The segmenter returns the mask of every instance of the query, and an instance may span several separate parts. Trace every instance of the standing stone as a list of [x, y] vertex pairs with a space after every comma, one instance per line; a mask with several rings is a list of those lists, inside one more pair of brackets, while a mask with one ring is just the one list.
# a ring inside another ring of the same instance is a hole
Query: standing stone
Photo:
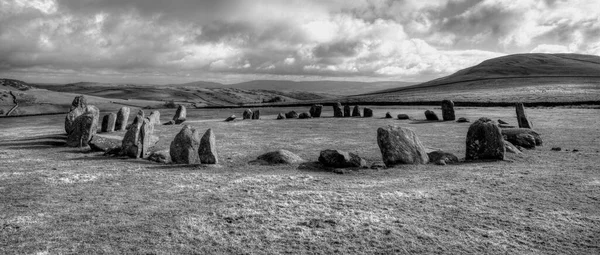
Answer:
[[156, 122], [148, 118], [144, 118], [143, 121], [141, 128], [140, 135], [141, 143], [140, 150], [141, 148], [140, 155], [143, 158], [148, 158], [151, 154], [150, 149], [155, 143], [156, 142], [152, 140], [157, 138], [153, 136], [154, 130], [154, 126]]
[[319, 118], [321, 116], [322, 110], [323, 105], [312, 105], [309, 112], [311, 116], [311, 117], [315, 118]]
[[103, 119], [101, 127], [101, 132], [113, 132], [115, 128], [115, 124], [117, 116], [115, 113], [109, 113], [104, 116]]
[[393, 117], [390, 112], [386, 112], [385, 118], [393, 118]]
[[128, 121], [130, 113], [130, 108], [128, 107], [121, 107], [117, 114], [117, 117], [115, 125], [115, 130], [117, 131], [121, 131], [126, 130], [126, 128]]
[[87, 106], [87, 99], [85, 96], [81, 95], [80, 96], [76, 96], [73, 100], [68, 113], [65, 119], [65, 130], [68, 135], [73, 130], [74, 126], [75, 119], [86, 112]]
[[373, 115], [373, 110], [370, 108], [365, 107], [363, 111], [363, 117], [372, 117]]
[[344, 117], [343, 110], [342, 112], [342, 107], [341, 103], [338, 102], [333, 105], [334, 115], [334, 117]]
[[279, 113], [277, 117], [278, 120], [285, 119], [286, 119], [285, 115], [283, 113]]
[[453, 101], [449, 100], [443, 100], [441, 104], [442, 112], [442, 116], [444, 121], [451, 121], [456, 119], [455, 116], [454, 105]]
[[491, 159], [500, 160], [504, 160], [505, 150], [505, 143], [500, 129], [496, 123], [488, 118], [483, 117], [470, 125], [467, 135], [466, 142], [466, 160]]
[[127, 129], [127, 131], [124, 136], [122, 141], [121, 154], [134, 158], [138, 158], [141, 156], [142, 148], [142, 143], [141, 130], [144, 123], [144, 118], [139, 115], [137, 115], [133, 122]]
[[518, 124], [519, 128], [525, 128], [532, 129], [533, 127], [531, 123], [528, 119], [525, 112], [523, 103], [517, 103], [516, 106], [516, 112]]
[[173, 118], [173, 119], [175, 122], [175, 124], [180, 124], [187, 120], [186, 119], [187, 112], [186, 107], [182, 105], [178, 105], [175, 115]]
[[426, 150], [416, 134], [412, 130], [396, 126], [389, 126], [385, 127], [382, 127], [377, 130], [377, 139], [378, 145], [382, 154], [383, 161], [387, 167], [400, 164], [427, 164], [429, 160]]
[[252, 119], [256, 119], [256, 120], [260, 119], [260, 110], [255, 110], [252, 114]]
[[140, 118], [144, 118], [145, 116], [145, 111], [144, 113], [143, 109], [139, 109], [137, 113], [136, 117], [140, 116]]
[[253, 113], [251, 109], [246, 109], [243, 113], [243, 119], [252, 119]]
[[426, 119], [430, 121], [438, 121], [439, 119], [436, 113], [430, 110], [426, 110], [425, 113]]
[[93, 112], [88, 112], [81, 115], [76, 118], [71, 131], [67, 138], [67, 146], [72, 147], [86, 147], [89, 143], [94, 135], [96, 134], [98, 126], [98, 119]]
[[94, 129], [94, 134], [97, 133], [97, 130], [100, 124], [99, 119], [100, 110], [95, 106], [91, 105], [87, 105], [85, 113], [88, 113], [92, 115], [94, 119], [93, 121], [94, 125], [93, 127]]
[[155, 125], [159, 125], [161, 124], [160, 117], [160, 112], [156, 110], [154, 111], [152, 111], [149, 117], [150, 121]]
[[295, 112], [295, 111], [291, 111], [287, 113], [286, 112], [285, 117], [288, 119], [294, 118], [298, 118], [299, 117], [298, 113]]
[[200, 143], [200, 137], [198, 131], [194, 129], [189, 127], [188, 125], [184, 125], [184, 126], [171, 143], [170, 146], [170, 151], [171, 161], [176, 164], [196, 164], [200, 162], [199, 157], [198, 151]]
[[345, 152], [346, 151], [328, 149], [321, 151], [318, 161], [324, 165], [330, 167], [338, 168], [359, 167], [367, 167], [366, 161], [357, 155], [353, 153]]
[[216, 145], [215, 136], [212, 129], [208, 129], [202, 137], [200, 141], [198, 152], [200, 163], [205, 164], [218, 164], [218, 158], [216, 150]]
[[312, 118], [310, 114], [306, 112], [301, 113], [298, 117], [300, 119], [307, 119]]
[[352, 112], [352, 117], [362, 117], [361, 114], [360, 109], [358, 105], [355, 105]]
[[344, 108], [344, 117], [351, 117], [351, 107], [349, 105], [345, 105]]

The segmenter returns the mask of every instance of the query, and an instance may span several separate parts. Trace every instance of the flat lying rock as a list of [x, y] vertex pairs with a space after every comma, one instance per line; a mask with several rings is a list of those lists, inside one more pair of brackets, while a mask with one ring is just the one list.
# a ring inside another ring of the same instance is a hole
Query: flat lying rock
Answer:
[[312, 118], [310, 114], [308, 112], [304, 112], [302, 113], [297, 117], [300, 119], [307, 119]]
[[104, 136], [97, 134], [92, 137], [92, 138], [89, 143], [89, 145], [92, 151], [100, 151], [107, 152], [115, 149], [119, 149], [121, 147], [122, 143], [122, 139]]
[[117, 113], [117, 118], [115, 124], [115, 130], [118, 131], [122, 131], [126, 130], [126, 128], [128, 121], [130, 113], [130, 108], [128, 107], [121, 107], [119, 111]]
[[200, 163], [199, 157], [198, 150], [200, 143], [200, 137], [198, 131], [194, 129], [187, 125], [184, 125], [183, 127], [171, 143], [169, 152], [171, 157], [172, 162], [176, 164], [195, 164]]
[[202, 137], [199, 145], [198, 152], [200, 163], [205, 164], [218, 164], [218, 158], [216, 148], [216, 143], [215, 136], [212, 129], [208, 129]]
[[355, 154], [339, 150], [327, 149], [329, 150], [324, 150], [320, 152], [319, 162], [328, 167], [340, 168], [361, 167], [367, 167], [366, 161]]
[[[505, 139], [515, 145], [524, 147], [525, 148], [533, 148], [536, 146], [543, 146], [543, 141], [540, 134], [532, 129], [524, 128], [508, 128], [500, 130]], [[533, 138], [533, 143], [531, 139], [531, 138]]]
[[278, 120], [285, 119], [286, 119], [285, 115], [283, 113], [279, 113], [277, 117]]
[[505, 147], [505, 151], [511, 153], [518, 154], [522, 154], [521, 150], [519, 149], [514, 145], [510, 142], [505, 140], [504, 143]]
[[461, 123], [467, 123], [471, 121], [469, 119], [464, 117], [459, 117], [461, 118], [458, 118], [456, 122]]
[[115, 129], [116, 120], [117, 116], [115, 113], [108, 113], [110, 114], [106, 114], [103, 118], [101, 128], [101, 132], [113, 132]]
[[232, 115], [224, 120], [227, 122], [228, 122], [232, 121], [236, 119], [236, 116], [234, 115]]
[[504, 140], [500, 129], [496, 123], [488, 118], [482, 117], [470, 126], [467, 134], [466, 143], [466, 160], [492, 159], [493, 160], [504, 160], [505, 148]]
[[298, 118], [299, 117], [298, 113], [294, 111], [291, 111], [287, 113], [286, 112], [285, 117], [288, 119]]
[[160, 163], [166, 164], [171, 163], [171, 159], [169, 150], [160, 150], [162, 151], [158, 151], [152, 152], [148, 158], [148, 160]]
[[254, 112], [250, 109], [246, 109], [243, 113], [243, 119], [252, 119], [253, 113]]
[[381, 152], [383, 161], [388, 166], [392, 166], [400, 164], [428, 164], [429, 159], [425, 148], [415, 133], [409, 129], [396, 126], [378, 127], [377, 134], [377, 142]]
[[504, 121], [501, 119], [496, 120], [498, 121], [498, 125], [499, 124], [509, 125], [509, 123], [505, 121]]
[[322, 117], [321, 116], [323, 105], [317, 105], [319, 104], [311, 106], [311, 107], [309, 112], [311, 117], [316, 118]]
[[406, 114], [399, 114], [398, 113], [397, 118], [402, 120], [409, 119], [411, 118]]
[[305, 162], [301, 157], [287, 150], [276, 150], [278, 151], [274, 151], [263, 154], [257, 157], [257, 162], [258, 162], [262, 164], [297, 164]]
[[344, 117], [343, 110], [342, 112], [342, 107], [341, 103], [338, 102], [333, 105], [334, 117]]
[[451, 153], [442, 151], [440, 150], [436, 150], [438, 151], [434, 151], [427, 153], [427, 154], [429, 158], [429, 161], [439, 165], [444, 165], [449, 164], [458, 163], [459, 161], [458, 157]]
[[430, 121], [439, 121], [439, 119], [436, 113], [430, 110], [426, 110], [424, 114], [425, 114], [426, 119]]

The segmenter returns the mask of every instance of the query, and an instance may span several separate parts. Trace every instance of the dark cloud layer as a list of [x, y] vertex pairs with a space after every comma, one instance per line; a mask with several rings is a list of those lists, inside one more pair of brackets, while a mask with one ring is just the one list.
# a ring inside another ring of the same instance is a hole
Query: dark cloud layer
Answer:
[[223, 82], [265, 78], [308, 79], [348, 78], [364, 80], [375, 79], [424, 80], [445, 75], [489, 58], [517, 52], [570, 52], [600, 54], [600, 13], [594, 0], [534, 0], [512, 1], [490, 0], [446, 0], [442, 1], [394, 0], [325, 1], [229, 0], [200, 1], [192, 0], [159, 1], [137, 0], [0, 0], [0, 75], [17, 78], [21, 76], [33, 79], [63, 80], [88, 79], [113, 81], [166, 82], [205, 79]]

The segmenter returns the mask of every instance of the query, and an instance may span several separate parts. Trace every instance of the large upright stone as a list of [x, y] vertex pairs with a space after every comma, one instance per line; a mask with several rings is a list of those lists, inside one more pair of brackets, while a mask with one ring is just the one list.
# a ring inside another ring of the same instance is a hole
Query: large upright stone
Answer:
[[198, 152], [200, 162], [203, 164], [218, 164], [218, 158], [216, 149], [216, 145], [215, 136], [212, 129], [208, 129], [202, 137], [200, 141]]
[[119, 111], [117, 113], [117, 117], [115, 125], [115, 130], [117, 131], [121, 131], [126, 130], [126, 128], [128, 121], [130, 113], [130, 108], [128, 107], [121, 107]]
[[96, 133], [98, 128], [98, 119], [97, 115], [93, 112], [86, 112], [76, 118], [71, 131], [67, 138], [67, 146], [72, 147], [86, 147], [89, 143], [92, 138]]
[[151, 154], [150, 148], [154, 145], [155, 141], [152, 140], [157, 138], [153, 136], [154, 131], [154, 127], [156, 122], [152, 120], [149, 118], [144, 118], [143, 121], [140, 132], [141, 145], [140, 148], [141, 149], [140, 153], [140, 157], [144, 158], [148, 158]]
[[344, 108], [344, 117], [351, 117], [351, 107], [349, 105], [345, 105]]
[[148, 118], [149, 118], [153, 125], [159, 125], [161, 124], [160, 117], [160, 112], [157, 110], [153, 111], [152, 111]]
[[188, 125], [184, 125], [180, 132], [176, 135], [174, 139], [170, 145], [170, 151], [171, 161], [176, 164], [195, 164], [200, 163], [198, 150], [200, 143], [200, 137], [198, 131], [194, 129], [189, 127]]
[[362, 117], [361, 114], [360, 109], [358, 105], [355, 105], [352, 112], [352, 117]]
[[519, 128], [525, 128], [532, 129], [533, 127], [531, 123], [528, 119], [526, 115], [523, 103], [517, 103], [516, 106], [516, 112], [518, 124]]
[[343, 110], [342, 112], [342, 107], [341, 103], [338, 102], [333, 105], [334, 117], [344, 117]]
[[455, 116], [454, 105], [453, 101], [449, 100], [443, 100], [441, 104], [442, 112], [442, 116], [444, 121], [452, 121], [456, 119]]
[[311, 116], [311, 117], [315, 118], [319, 118], [321, 116], [322, 110], [323, 105], [312, 105], [309, 112]]
[[85, 96], [81, 95], [80, 96], [76, 96], [73, 100], [68, 113], [65, 119], [65, 130], [68, 135], [73, 130], [74, 126], [75, 119], [86, 112], [87, 106], [87, 99]]
[[243, 119], [252, 119], [253, 113], [251, 109], [246, 109], [243, 113]]
[[503, 160], [505, 153], [505, 143], [500, 129], [496, 123], [488, 118], [483, 117], [470, 125], [466, 139], [466, 160], [490, 159], [495, 160]]
[[424, 114], [425, 114], [426, 119], [430, 121], [438, 121], [439, 119], [436, 113], [430, 110], [426, 110]]
[[104, 115], [102, 122], [101, 128], [101, 132], [113, 132], [115, 129], [115, 124], [117, 116], [115, 113], [111, 113]]
[[260, 119], [260, 110], [255, 110], [252, 114], [252, 119], [256, 119], [256, 120]]
[[365, 107], [363, 111], [363, 117], [373, 117], [373, 110], [371, 108]]
[[173, 121], [175, 121], [175, 124], [180, 124], [187, 120], [186, 119], [187, 112], [186, 107], [182, 105], [178, 105], [178, 107], [175, 114], [173, 118]]
[[377, 130], [377, 139], [378, 145], [382, 154], [382, 158], [387, 167], [400, 164], [428, 164], [429, 159], [425, 148], [415, 133], [409, 129], [396, 126], [389, 126], [385, 127], [382, 127]]
[[128, 127], [127, 131], [124, 136], [122, 142], [121, 150], [121, 154], [130, 157], [135, 158], [139, 158], [142, 154], [142, 139], [141, 130], [144, 123], [144, 118], [139, 115], [138, 114], [129, 127]]

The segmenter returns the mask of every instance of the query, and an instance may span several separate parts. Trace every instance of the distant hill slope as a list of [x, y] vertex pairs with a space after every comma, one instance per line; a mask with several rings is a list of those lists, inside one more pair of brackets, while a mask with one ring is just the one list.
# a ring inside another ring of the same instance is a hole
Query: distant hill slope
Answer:
[[257, 80], [253, 81], [245, 82], [224, 86], [249, 90], [265, 90], [288, 91], [297, 91], [317, 93], [324, 93], [334, 95], [354, 95], [372, 92], [392, 88], [407, 86], [417, 84], [416, 82], [403, 82], [393, 81], [371, 82], [341, 81], [332, 81], [328, 80], [320, 81], [299, 81], [277, 80]]
[[367, 101], [436, 101], [447, 99], [475, 102], [571, 102], [600, 100], [600, 56], [575, 54], [516, 54], [487, 60], [475, 66], [463, 69], [451, 75], [416, 85], [383, 90], [375, 92], [347, 98], [348, 101], [362, 102]]

